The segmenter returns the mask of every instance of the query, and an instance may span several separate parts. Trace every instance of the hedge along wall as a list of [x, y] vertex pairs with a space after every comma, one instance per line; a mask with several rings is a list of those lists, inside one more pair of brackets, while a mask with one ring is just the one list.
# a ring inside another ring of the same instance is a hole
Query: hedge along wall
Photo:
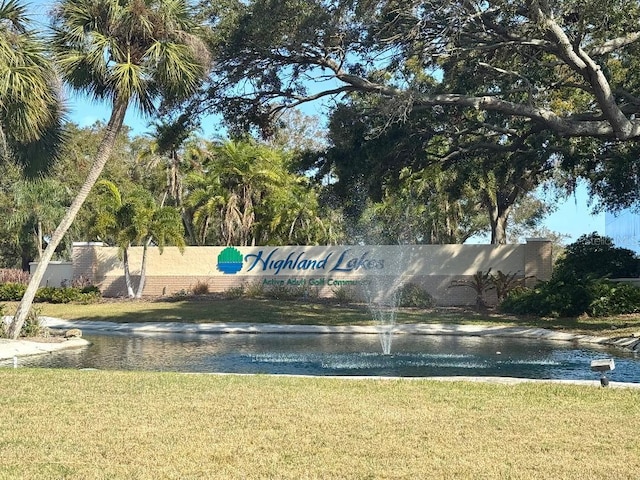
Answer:
[[[543, 239], [529, 239], [526, 244], [502, 245], [408, 245], [386, 246], [300, 246], [260, 247], [187, 247], [182, 255], [176, 247], [165, 247], [161, 255], [157, 248], [149, 248], [144, 296], [159, 296], [191, 291], [198, 284], [206, 284], [210, 292], [222, 292], [245, 284], [258, 284], [266, 288], [304, 288], [321, 297], [334, 297], [336, 289], [348, 288], [364, 298], [371, 298], [381, 302], [388, 301], [390, 293], [402, 283], [415, 283], [426, 289], [440, 305], [470, 305], [475, 303], [475, 291], [464, 287], [448, 288], [453, 280], [470, 279], [478, 270], [487, 271], [490, 267], [493, 272], [513, 273], [542, 280], [548, 279], [551, 273], [551, 242]], [[74, 278], [83, 277], [100, 287], [104, 296], [126, 296], [123, 265], [116, 248], [93, 243], [75, 243], [73, 247]], [[142, 247], [132, 247], [129, 252], [130, 268], [136, 284], [140, 272]], [[489, 301], [496, 298], [489, 295]]]

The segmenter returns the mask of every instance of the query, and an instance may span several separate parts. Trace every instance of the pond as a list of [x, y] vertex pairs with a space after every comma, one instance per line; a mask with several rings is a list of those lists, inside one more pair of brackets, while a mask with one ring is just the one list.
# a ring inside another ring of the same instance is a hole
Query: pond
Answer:
[[[635, 353], [611, 347], [579, 347], [569, 342], [530, 339], [447, 335], [394, 335], [392, 354], [383, 356], [378, 336], [374, 334], [273, 334], [239, 333], [207, 334], [90, 332], [84, 336], [93, 344], [84, 349], [65, 350], [51, 354], [21, 358], [19, 366], [58, 368], [230, 373], [295, 374], [305, 375], [430, 377], [435, 376], [496, 376], [540, 379], [595, 380], [600, 376], [590, 369], [591, 360], [613, 358], [616, 369], [607, 375], [611, 381], [640, 383], [640, 357]], [[0, 365], [9, 366], [13, 361], [4, 361]]]

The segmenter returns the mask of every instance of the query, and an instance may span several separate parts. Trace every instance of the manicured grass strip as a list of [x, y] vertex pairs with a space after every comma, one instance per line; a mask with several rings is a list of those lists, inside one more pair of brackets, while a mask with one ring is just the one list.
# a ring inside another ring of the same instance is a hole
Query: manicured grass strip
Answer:
[[[157, 322], [172, 321], [192, 323], [215, 322], [240, 322], [290, 324], [345, 325], [375, 323], [369, 309], [363, 305], [341, 305], [319, 302], [311, 302], [255, 299], [227, 299], [196, 297], [197, 298], [174, 301], [138, 301], [134, 300], [108, 301], [92, 304], [51, 304], [41, 303], [35, 304], [42, 315], [74, 320], [83, 320], [125, 322]], [[404, 309], [398, 313], [398, 322], [444, 321], [449, 322], [483, 322], [491, 321], [491, 317], [486, 315], [478, 315], [468, 312], [461, 314], [440, 314], [418, 309]], [[17, 305], [16, 301], [8, 304], [7, 313], [12, 313]]]
[[[72, 320], [85, 320], [123, 322], [163, 322], [167, 321], [192, 323], [215, 322], [239, 322], [291, 324], [340, 325], [364, 325], [374, 323], [371, 313], [365, 305], [340, 305], [327, 302], [293, 301], [254, 299], [225, 299], [202, 296], [173, 301], [123, 300], [116, 301], [108, 300], [90, 305], [72, 304], [36, 304], [42, 315]], [[520, 318], [492, 313], [478, 312], [468, 309], [400, 309], [397, 316], [398, 323], [435, 323], [513, 325], [545, 328], [585, 334], [618, 337], [640, 335], [640, 315], [599, 318], [584, 317], [557, 319], [544, 319], [532, 317]], [[7, 315], [15, 311], [17, 302], [7, 302]]]
[[159, 373], [54, 370], [0, 369], [0, 479], [103, 479], [213, 479], [410, 478], [635, 479], [640, 468], [640, 444], [635, 419], [640, 418], [640, 391], [633, 389], [610, 389], [551, 384], [502, 385], [456, 382], [292, 378], [273, 376], [224, 376]]

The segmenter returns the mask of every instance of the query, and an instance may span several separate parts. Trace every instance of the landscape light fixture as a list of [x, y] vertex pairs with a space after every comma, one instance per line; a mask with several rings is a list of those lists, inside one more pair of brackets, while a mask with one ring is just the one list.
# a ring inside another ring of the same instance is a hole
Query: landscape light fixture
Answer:
[[611, 371], [615, 369], [615, 364], [614, 359], [597, 359], [591, 361], [591, 370], [595, 371], [600, 373], [600, 382], [602, 387], [607, 387], [609, 384], [609, 380], [607, 377], [605, 372]]

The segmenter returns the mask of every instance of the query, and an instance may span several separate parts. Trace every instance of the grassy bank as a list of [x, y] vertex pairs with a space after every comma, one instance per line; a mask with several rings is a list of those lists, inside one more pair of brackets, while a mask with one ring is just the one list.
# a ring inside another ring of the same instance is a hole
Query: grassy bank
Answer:
[[[74, 320], [83, 320], [125, 322], [145, 322], [149, 321], [201, 323], [206, 322], [243, 322], [289, 324], [345, 325], [364, 325], [373, 323], [371, 314], [365, 305], [343, 305], [326, 302], [312, 302], [251, 299], [225, 299], [207, 296], [201, 296], [172, 301], [162, 300], [151, 301], [147, 300], [107, 300], [90, 305], [68, 304], [36, 304], [42, 315]], [[587, 317], [556, 319], [544, 319], [532, 317], [520, 318], [492, 313], [479, 313], [469, 309], [414, 309], [400, 309], [397, 320], [401, 323], [441, 323], [514, 325], [546, 328], [595, 335], [618, 337], [640, 334], [640, 315], [600, 318]], [[10, 314], [15, 311], [16, 303], [7, 301], [6, 313]]]
[[310, 379], [262, 376], [230, 376], [54, 370], [0, 369], [0, 479], [103, 479], [308, 478], [424, 478], [635, 479], [640, 468], [640, 443], [634, 418], [640, 417], [640, 391], [636, 389], [607, 389], [551, 384], [496, 385], [456, 382], [372, 380], [360, 381], [322, 378]]

